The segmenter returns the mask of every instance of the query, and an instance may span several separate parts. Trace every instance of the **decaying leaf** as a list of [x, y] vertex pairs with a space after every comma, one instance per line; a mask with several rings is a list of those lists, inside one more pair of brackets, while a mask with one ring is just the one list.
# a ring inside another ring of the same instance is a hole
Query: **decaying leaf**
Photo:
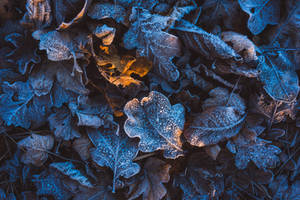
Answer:
[[[271, 60], [268, 56], [265, 58], [262, 57], [260, 63], [257, 68], [262, 72], [259, 75], [259, 79], [264, 85], [265, 90], [274, 100], [281, 101], [289, 103], [293, 102], [298, 95], [299, 91], [299, 83], [297, 74], [293, 70], [291, 64], [284, 55], [280, 53], [279, 58]], [[276, 66], [275, 61], [277, 64]]]
[[217, 107], [210, 108], [201, 113], [194, 119], [192, 124], [184, 131], [184, 135], [190, 144], [196, 146], [201, 147], [209, 145], [216, 144], [221, 141], [228, 139], [236, 135], [240, 130], [245, 119], [246, 115], [238, 110], [234, 107], [217, 106]]
[[146, 162], [143, 169], [143, 173], [139, 174], [127, 181], [126, 185], [130, 186], [129, 187], [128, 195], [128, 199], [131, 200], [135, 199], [142, 195], [143, 199], [144, 200], [159, 200], [163, 198], [166, 194], [167, 193], [166, 189], [162, 183], [166, 183], [168, 182], [170, 178], [169, 174], [169, 170], [171, 166], [163, 161], [156, 158], [149, 158]]
[[98, 38], [102, 39], [102, 41], [103, 45], [107, 46], [111, 45], [114, 39], [116, 30], [114, 27], [109, 27], [105, 24], [101, 26], [97, 26], [94, 31], [94, 33]]
[[103, 132], [99, 130], [93, 129], [88, 129], [88, 135], [95, 147], [91, 149], [91, 154], [93, 161], [99, 165], [104, 167], [108, 167], [112, 170], [114, 175], [113, 180], [113, 194], [115, 191], [116, 181], [122, 176], [126, 178], [130, 178], [136, 174], [140, 171], [140, 167], [137, 163], [131, 162], [136, 156], [138, 152], [138, 147], [137, 142], [130, 139], [123, 134], [118, 132], [118, 128], [114, 131], [108, 130]]
[[233, 44], [232, 45], [232, 48], [243, 57], [246, 62], [256, 61], [258, 58], [256, 54], [256, 47], [254, 43], [246, 36], [235, 32], [229, 31], [225, 31], [227, 32], [222, 32], [222, 33], [221, 37], [224, 42]]
[[273, 25], [277, 24], [279, 22], [280, 16], [280, 0], [271, 0], [273, 1], [267, 0], [239, 0], [239, 3], [242, 10], [248, 14], [249, 14], [248, 27], [251, 32], [255, 35], [260, 34], [265, 28], [268, 24]]
[[10, 34], [5, 37], [5, 41], [9, 42], [16, 48], [10, 52], [11, 53], [6, 54], [6, 58], [9, 62], [16, 63], [18, 67], [18, 69], [21, 74], [25, 74], [26, 72], [30, 72], [36, 64], [40, 62], [41, 58], [40, 57], [37, 53], [37, 49], [35, 45], [35, 42], [29, 33], [19, 34], [21, 33], [14, 33]]
[[102, 19], [111, 18], [115, 20], [115, 21], [119, 23], [121, 22], [124, 24], [126, 24], [126, 11], [122, 6], [118, 4], [104, 3], [94, 3], [90, 8], [87, 15], [93, 19], [101, 20]]
[[181, 104], [171, 105], [167, 97], [160, 93], [155, 91], [150, 92], [148, 97], [144, 97], [141, 101], [135, 98], [127, 103], [124, 108], [124, 112], [128, 118], [124, 125], [124, 129], [126, 133], [129, 137], [137, 137], [140, 139], [139, 146], [139, 150], [143, 152], [152, 152], [158, 150], [164, 150], [164, 157], [174, 159], [178, 157], [183, 155], [182, 144], [180, 137], [182, 133], [185, 120], [184, 108]]
[[73, 118], [72, 117], [71, 111], [65, 107], [60, 107], [62, 108], [56, 109], [56, 112], [52, 113], [48, 118], [50, 128], [54, 133], [55, 137], [60, 139], [67, 140], [71, 140], [75, 138], [79, 138], [81, 135], [78, 128], [75, 124], [75, 122]]
[[[194, 153], [190, 158], [188, 162], [188, 166], [185, 170], [185, 172], [181, 173], [174, 178], [173, 185], [180, 188], [183, 193], [181, 199], [185, 200], [204, 199], [218, 199], [224, 191], [224, 178], [222, 173], [218, 171], [209, 158], [205, 157], [202, 153]], [[206, 162], [201, 161], [205, 158]]]
[[237, 60], [237, 61], [242, 59], [240, 55], [236, 53], [233, 49], [217, 36], [207, 32], [199, 27], [189, 22], [184, 20], [181, 20], [172, 28], [177, 31], [180, 37], [184, 42], [185, 46], [186, 46], [191, 49], [204, 56], [208, 59], [213, 60], [217, 58], [222, 59], [232, 59]]
[[26, 9], [27, 11], [23, 17], [21, 23], [29, 25], [34, 27], [38, 29], [42, 29], [42, 28], [50, 25], [52, 20], [52, 12], [49, 0], [27, 0], [26, 5]]
[[34, 92], [31, 88], [29, 82], [16, 82], [12, 84], [8, 83], [9, 82], [4, 82], [2, 86], [3, 92], [0, 96], [0, 116], [5, 122], [7, 126], [11, 125], [20, 126], [26, 128], [42, 125], [45, 121], [50, 110], [52, 104], [48, 95], [46, 96], [35, 96]]
[[69, 109], [71, 110], [72, 114], [77, 116], [78, 122], [77, 121], [77, 126], [87, 126], [95, 128], [99, 128], [101, 126], [105, 125], [105, 120], [111, 118], [112, 112], [110, 108], [103, 98], [99, 97], [92, 98], [88, 98], [88, 96], [78, 96], [77, 101], [73, 101], [69, 103]]
[[162, 30], [167, 27], [174, 21], [178, 18], [167, 17], [155, 14], [150, 14], [148, 10], [143, 9], [133, 8], [132, 13], [130, 18], [133, 22], [131, 27], [125, 35], [124, 38], [124, 44], [126, 48], [131, 49], [138, 47], [137, 51], [139, 56], [143, 56], [147, 57], [152, 61], [154, 66], [156, 66], [155, 70], [165, 78], [170, 81], [175, 81], [178, 79], [179, 75], [177, 68], [172, 61], [174, 56], [179, 56], [181, 49], [181, 45], [179, 40], [177, 36], [173, 35]]
[[52, 163], [51, 162], [50, 167], [55, 169], [57, 170], [71, 179], [76, 181], [82, 185], [86, 187], [93, 187], [92, 183], [90, 182], [86, 176], [85, 176], [77, 169], [75, 167], [71, 162], [55, 162], [57, 163]]
[[256, 130], [248, 124], [249, 127], [245, 127], [241, 132], [241, 133], [234, 137], [227, 143], [227, 147], [231, 152], [235, 154], [235, 162], [236, 166], [240, 169], [245, 169], [250, 161], [253, 161], [257, 167], [263, 169], [276, 167], [279, 161], [278, 155], [281, 151], [279, 147], [269, 144], [272, 142], [256, 137], [261, 133]]
[[92, 1], [93, 0], [85, 0], [85, 2], [80, 12], [69, 22], [62, 22], [57, 29], [57, 30], [61, 30], [69, 28], [70, 26], [75, 24], [79, 22], [78, 21], [82, 19], [83, 17], [87, 12], [88, 8], [90, 5]]
[[89, 149], [90, 149], [92, 145], [90, 141], [87, 137], [81, 136], [83, 137], [77, 138], [75, 139], [72, 144], [73, 149], [79, 154], [82, 160], [84, 160], [84, 161], [89, 159], [90, 157]]
[[219, 142], [234, 136], [239, 132], [242, 127], [244, 121], [246, 117], [245, 111], [246, 107], [243, 99], [238, 95], [234, 93], [230, 94], [226, 89], [222, 88], [216, 88], [211, 90], [209, 94], [211, 98], [206, 99], [202, 107], [204, 111], [196, 116], [193, 121], [191, 125], [184, 131], [184, 135], [190, 144], [200, 147], [216, 144]]
[[42, 166], [47, 159], [48, 155], [47, 151], [52, 149], [54, 144], [54, 138], [50, 135], [46, 135], [44, 136], [33, 133], [31, 135], [18, 142], [18, 146], [25, 149], [26, 151], [22, 156], [22, 161], [26, 164], [32, 164], [38, 166]]

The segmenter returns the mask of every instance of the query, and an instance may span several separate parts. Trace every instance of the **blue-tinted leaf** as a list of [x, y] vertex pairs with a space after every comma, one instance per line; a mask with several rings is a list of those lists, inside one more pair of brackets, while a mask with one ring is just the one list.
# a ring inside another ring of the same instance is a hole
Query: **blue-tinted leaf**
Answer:
[[71, 140], [75, 138], [79, 138], [80, 137], [80, 133], [77, 126], [75, 125], [75, 121], [72, 117], [71, 111], [67, 108], [66, 107], [62, 107], [58, 109], [57, 108], [55, 112], [48, 117], [49, 125], [51, 130], [54, 131], [55, 137], [58, 138], [65, 140]]
[[272, 59], [268, 57], [261, 57], [260, 63], [256, 68], [262, 72], [258, 75], [260, 80], [264, 85], [264, 89], [274, 100], [281, 101], [289, 103], [294, 101], [298, 95], [299, 91], [299, 82], [298, 77], [294, 70], [292, 65], [282, 53], [279, 54], [277, 59]]
[[183, 155], [182, 144], [180, 137], [182, 133], [184, 125], [185, 119], [184, 107], [181, 104], [171, 105], [167, 97], [160, 93], [155, 91], [151, 91], [148, 97], [144, 97], [141, 101], [135, 98], [127, 103], [124, 108], [124, 111], [128, 118], [124, 125], [124, 129], [129, 137], [137, 137], [140, 139], [139, 146], [139, 150], [146, 152], [152, 152], [158, 150], [164, 150], [164, 157], [174, 159]]
[[280, 0], [239, 0], [239, 2], [241, 9], [245, 12], [249, 14], [248, 27], [251, 32], [255, 35], [256, 35], [262, 32], [268, 24], [274, 25], [278, 23], [280, 18]]
[[0, 117], [4, 120], [7, 125], [11, 125], [20, 126], [25, 128], [29, 128], [31, 126], [39, 126], [45, 123], [45, 118], [46, 118], [52, 103], [49, 98], [49, 96], [44, 96], [38, 97], [34, 95], [34, 91], [31, 88], [28, 82], [16, 82], [10, 85], [8, 82], [4, 82], [3, 86], [2, 86], [4, 93], [0, 95]]
[[185, 46], [186, 46], [191, 49], [211, 60], [215, 60], [216, 58], [227, 59], [231, 59], [240, 60], [241, 56], [237, 54], [234, 50], [217, 36], [207, 32], [199, 27], [189, 22], [184, 20], [180, 20], [174, 27], [171, 27], [178, 32], [179, 36], [184, 42]]
[[122, 134], [117, 135], [119, 132], [108, 130], [103, 132], [99, 130], [93, 129], [88, 129], [88, 135], [92, 142], [96, 147], [96, 148], [91, 149], [91, 154], [92, 158], [98, 165], [103, 166], [109, 167], [113, 172], [114, 176], [113, 181], [113, 192], [115, 192], [115, 185], [120, 176], [127, 178], [129, 178], [136, 174], [140, 171], [140, 166], [132, 161], [136, 156], [138, 152], [138, 144], [132, 140], [127, 137], [126, 135]]
[[67, 90], [62, 87], [56, 82], [54, 82], [51, 92], [50, 96], [53, 103], [53, 106], [57, 107], [57, 108], [62, 106], [64, 103], [68, 103], [76, 100], [77, 94], [74, 93], [74, 92]]
[[122, 6], [118, 4], [104, 3], [96, 3], [92, 5], [88, 11], [88, 16], [92, 18], [92, 19], [96, 19], [98, 20], [110, 18], [114, 19], [115, 21], [119, 23], [121, 22], [124, 24], [126, 24], [126, 11]]
[[53, 175], [54, 174], [50, 174], [48, 175], [44, 173], [35, 176], [35, 179], [32, 180], [32, 183], [33, 181], [37, 189], [37, 195], [52, 195], [55, 199], [56, 200], [65, 200], [70, 199], [71, 195], [72, 196], [70, 192], [65, 189], [63, 184], [61, 180]]
[[112, 110], [111, 109], [105, 101], [105, 100], [100, 97], [97, 97], [93, 99], [92, 98], [88, 98], [88, 96], [79, 96], [76, 102], [71, 102], [69, 103], [69, 107], [73, 114], [77, 116], [78, 120], [77, 126], [88, 126], [92, 127], [97, 128], [105, 124], [104, 122], [105, 118], [109, 118], [112, 114]]
[[37, 53], [36, 43], [33, 39], [30, 34], [26, 33], [24, 35], [17, 33], [13, 33], [6, 36], [5, 39], [7, 41], [14, 45], [15, 49], [8, 54], [6, 56], [8, 60], [9, 61], [17, 64], [18, 65], [18, 69], [21, 74], [25, 74], [28, 70], [30, 72], [36, 64], [40, 62], [40, 57]]
[[42, 166], [47, 159], [49, 154], [45, 151], [51, 150], [53, 148], [54, 142], [54, 138], [50, 135], [44, 135], [46, 136], [39, 135], [32, 133], [31, 135], [18, 142], [18, 146], [25, 149], [26, 151], [22, 156], [22, 161], [26, 164], [32, 164], [38, 166]]
[[209, 108], [195, 117], [192, 124], [185, 130], [184, 135], [187, 140], [192, 145], [200, 147], [216, 144], [221, 141], [228, 139], [236, 135], [240, 130], [246, 117], [246, 114], [239, 110], [235, 107], [227, 106], [229, 107], [221, 106], [213, 107]]
[[92, 183], [89, 181], [87, 177], [86, 177], [77, 169], [75, 167], [71, 162], [57, 162], [55, 163], [51, 163], [50, 166], [51, 167], [57, 170], [63, 174], [67, 176], [71, 179], [76, 181], [82, 185], [86, 187], [93, 187]]

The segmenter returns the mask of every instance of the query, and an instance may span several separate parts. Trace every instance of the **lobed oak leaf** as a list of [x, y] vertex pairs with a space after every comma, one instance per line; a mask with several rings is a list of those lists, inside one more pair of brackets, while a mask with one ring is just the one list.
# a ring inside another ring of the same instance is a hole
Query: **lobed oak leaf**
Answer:
[[140, 139], [139, 146], [139, 150], [143, 152], [152, 152], [158, 150], [164, 150], [164, 157], [174, 159], [178, 157], [183, 155], [182, 144], [180, 137], [182, 133], [185, 121], [184, 108], [181, 104], [171, 105], [167, 97], [160, 93], [155, 91], [150, 92], [148, 97], [145, 97], [140, 101], [136, 98], [128, 102], [127, 103], [124, 108], [124, 112], [128, 117], [124, 125], [124, 129], [126, 133], [129, 137], [137, 137]]

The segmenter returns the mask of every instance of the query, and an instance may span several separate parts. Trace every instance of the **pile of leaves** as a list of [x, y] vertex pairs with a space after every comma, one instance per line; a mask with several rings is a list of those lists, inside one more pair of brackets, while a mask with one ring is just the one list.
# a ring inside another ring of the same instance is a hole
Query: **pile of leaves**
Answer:
[[300, 122], [298, 93], [299, 93], [300, 4], [298, 0], [126, 0], [0, 0], [0, 200], [29, 199], [81, 200], [112, 199], [176, 200], [221, 199], [279, 199], [294, 200], [300, 198]]

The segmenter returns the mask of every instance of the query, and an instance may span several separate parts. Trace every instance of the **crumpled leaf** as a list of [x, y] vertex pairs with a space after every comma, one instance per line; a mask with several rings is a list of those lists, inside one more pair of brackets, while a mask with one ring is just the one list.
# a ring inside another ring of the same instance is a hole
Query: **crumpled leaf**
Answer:
[[232, 45], [232, 48], [243, 57], [246, 62], [256, 61], [258, 58], [256, 54], [256, 45], [246, 36], [235, 32], [229, 31], [225, 31], [227, 32], [222, 32], [221, 37], [224, 42], [233, 44]]
[[160, 93], [155, 91], [151, 91], [148, 97], [145, 97], [140, 101], [136, 98], [128, 102], [127, 103], [124, 108], [124, 112], [128, 117], [124, 125], [124, 129], [126, 133], [129, 137], [137, 137], [140, 139], [139, 146], [139, 150], [143, 152], [152, 152], [158, 150], [164, 150], [164, 157], [174, 159], [178, 157], [183, 155], [182, 144], [180, 137], [182, 133], [184, 125], [185, 119], [184, 108], [181, 104], [171, 105], [167, 97]]
[[16, 82], [10, 85], [7, 81], [2, 84], [2, 88], [4, 93], [0, 95], [0, 117], [5, 121], [6, 125], [22, 126], [23, 128], [36, 127], [44, 124], [51, 107], [52, 103], [49, 96], [41, 96], [39, 97], [34, 95], [34, 91], [31, 88], [28, 82]]
[[[92, 1], [93, 0], [85, 0], [85, 2], [82, 8], [78, 14], [70, 21], [68, 22], [63, 22], [58, 26], [57, 30], [63, 30], [68, 28], [72, 25], [76, 24], [77, 23], [84, 17], [87, 12], [88, 8], [90, 5]], [[60, 0], [59, 2], [61, 2]], [[57, 10], [57, 7], [56, 8]]]
[[[182, 17], [179, 13], [178, 16], [172, 16], [172, 14], [168, 17], [155, 14], [150, 14], [148, 10], [143, 9], [139, 9], [134, 7], [131, 14], [130, 18], [133, 22], [130, 28], [123, 38], [124, 42], [125, 48], [130, 49], [137, 47], [137, 51], [139, 56], [143, 56], [147, 57], [152, 61], [154, 66], [156, 66], [155, 70], [165, 78], [169, 81], [176, 81], [179, 77], [179, 73], [176, 67], [172, 61], [173, 57], [180, 55], [181, 49], [181, 45], [178, 37], [162, 30], [170, 25], [174, 21]], [[176, 13], [175, 9], [172, 13]]]
[[9, 42], [16, 48], [6, 55], [6, 59], [11, 62], [17, 64], [19, 72], [24, 75], [28, 70], [30, 72], [36, 64], [40, 62], [40, 57], [37, 53], [36, 43], [33, 39], [29, 33], [24, 33], [23, 35], [19, 33], [12, 33], [10, 34], [5, 36], [5, 41]]
[[217, 36], [207, 32], [199, 27], [189, 22], [184, 20], [180, 20], [179, 22], [175, 24], [175, 26], [171, 28], [177, 31], [179, 36], [184, 42], [185, 46], [204, 56], [208, 59], [210, 60], [214, 60], [218, 58], [223, 59], [233, 59], [237, 61], [241, 60], [242, 59], [240, 55], [236, 53], [233, 49]]
[[51, 150], [53, 148], [54, 142], [54, 138], [50, 135], [46, 135], [44, 136], [33, 133], [31, 135], [18, 142], [18, 146], [26, 149], [26, 151], [22, 156], [22, 161], [26, 164], [32, 164], [38, 166], [42, 166], [47, 159], [49, 154], [45, 151]]
[[272, 60], [272, 59], [267, 56], [266, 58], [262, 57], [257, 69], [261, 71], [259, 75], [259, 80], [264, 84], [264, 88], [267, 93], [275, 100], [289, 103], [295, 100], [298, 95], [299, 91], [299, 82], [297, 74], [294, 72], [292, 64], [288, 60], [283, 54], [279, 54], [278, 58]]
[[169, 174], [169, 170], [171, 166], [163, 161], [156, 158], [148, 158], [144, 166], [143, 173], [143, 174], [136, 175], [136, 176], [132, 178], [125, 184], [129, 186], [128, 196], [130, 200], [138, 198], [141, 194], [143, 196], [143, 200], [160, 200], [166, 195], [167, 191], [163, 184], [161, 183], [166, 183], [168, 182], [170, 178]]
[[248, 27], [252, 34], [256, 35], [261, 33], [265, 28], [268, 24], [273, 25], [279, 23], [280, 15], [280, 0], [240, 0], [238, 1], [242, 10], [248, 14], [249, 14]]
[[52, 11], [49, 0], [27, 0], [26, 3], [26, 9], [27, 11], [23, 17], [23, 18], [21, 21], [22, 24], [31, 25], [29, 26], [34, 27], [38, 29], [41, 29], [50, 25], [52, 20]]
[[60, 139], [67, 140], [71, 140], [75, 138], [79, 138], [81, 135], [78, 128], [75, 124], [74, 118], [73, 120], [72, 117], [71, 111], [67, 108], [63, 106], [63, 107], [60, 108], [55, 110], [55, 112], [51, 114], [48, 118], [50, 128], [54, 133], [55, 137]]
[[94, 31], [93, 33], [94, 33], [96, 37], [100, 38], [102, 40], [102, 44], [106, 46], [107, 46], [111, 45], [113, 41], [115, 36], [116, 30], [114, 27], [110, 27], [105, 24], [101, 26], [97, 26]]
[[[189, 159], [187, 167], [184, 172], [174, 177], [173, 186], [180, 188], [183, 192], [181, 199], [186, 200], [192, 200], [199, 199], [203, 200], [214, 199], [218, 199], [224, 191], [224, 178], [222, 173], [218, 170], [216, 168], [215, 164], [213, 165], [212, 161], [208, 158], [203, 155], [203, 153], [194, 153]], [[205, 158], [206, 162], [202, 162]]]
[[71, 179], [76, 181], [80, 184], [86, 187], [93, 187], [93, 185], [86, 176], [85, 176], [77, 169], [75, 167], [72, 163], [68, 161], [69, 162], [59, 162], [51, 163], [49, 166], [57, 170], [63, 174], [67, 176]]
[[95, 147], [91, 149], [91, 154], [93, 161], [97, 163], [99, 166], [108, 167], [112, 170], [114, 175], [113, 180], [113, 187], [112, 191], [115, 192], [116, 182], [119, 178], [121, 176], [128, 178], [132, 177], [140, 171], [140, 167], [137, 163], [131, 162], [136, 156], [138, 152], [138, 146], [136, 142], [130, 139], [123, 134], [119, 133], [119, 129], [118, 124], [116, 129], [115, 127], [113, 132], [111, 129], [106, 129], [102, 131], [94, 129], [87, 129], [88, 135]]
[[77, 126], [87, 126], [95, 128], [99, 128], [100, 126], [105, 125], [105, 120], [107, 119], [111, 119], [112, 113], [111, 109], [110, 108], [103, 98], [99, 97], [93, 98], [88, 98], [88, 96], [79, 96], [76, 101], [70, 102], [69, 105], [69, 109], [71, 110], [72, 114], [77, 116], [78, 119]]
[[119, 23], [121, 22], [124, 24], [126, 24], [126, 11], [122, 6], [118, 4], [104, 3], [96, 3], [92, 5], [88, 11], [88, 16], [92, 18], [92, 19], [103, 20], [101, 19], [111, 18], [115, 20], [115, 21]]
[[227, 143], [227, 147], [231, 152], [235, 154], [235, 165], [240, 169], [245, 169], [250, 161], [254, 162], [258, 168], [262, 169], [275, 167], [278, 164], [279, 160], [278, 154], [282, 151], [278, 147], [270, 144], [272, 142], [256, 137], [261, 133], [256, 131], [247, 123], [249, 127], [245, 127], [241, 132], [241, 133], [234, 137]]
[[37, 195], [49, 195], [53, 196], [56, 200], [64, 200], [68, 199], [72, 196], [70, 192], [64, 188], [64, 186], [62, 180], [51, 173], [50, 174], [46, 173], [42, 173], [38, 175], [35, 175], [34, 179], [32, 180], [34, 183], [37, 189]]

